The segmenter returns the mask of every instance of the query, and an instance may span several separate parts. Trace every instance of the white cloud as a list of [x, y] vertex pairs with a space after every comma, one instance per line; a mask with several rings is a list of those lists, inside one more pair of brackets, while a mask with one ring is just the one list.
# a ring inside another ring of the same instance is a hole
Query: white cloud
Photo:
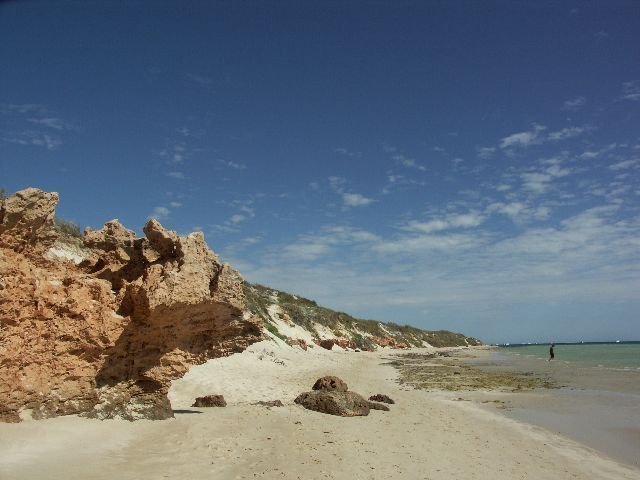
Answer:
[[185, 177], [184, 173], [183, 173], [179, 171], [171, 171], [166, 173], [166, 176], [176, 179], [184, 179]]
[[24, 131], [12, 136], [8, 136], [1, 138], [4, 142], [27, 146], [28, 145], [43, 147], [50, 151], [58, 149], [64, 142], [58, 137], [54, 135], [45, 134], [35, 131]]
[[307, 261], [315, 260], [319, 257], [328, 254], [331, 250], [328, 245], [316, 243], [300, 243], [298, 244], [291, 244], [284, 247], [283, 252], [284, 257], [288, 260]]
[[568, 110], [578, 110], [583, 107], [586, 103], [586, 98], [583, 96], [581, 96], [576, 98], [568, 100], [563, 103], [563, 109]]
[[627, 160], [619, 162], [615, 164], [609, 165], [608, 169], [615, 171], [632, 168], [640, 163], [640, 159], [630, 159], [632, 160]]
[[69, 128], [68, 126], [62, 119], [53, 117], [42, 117], [40, 118], [29, 118], [28, 121], [32, 123], [50, 128], [57, 130], [63, 130]]
[[229, 222], [234, 225], [241, 223], [246, 220], [246, 216], [241, 214], [235, 214], [230, 217]]
[[599, 150], [592, 150], [583, 152], [580, 156], [580, 158], [585, 159], [592, 159], [597, 158], [606, 153], [610, 152], [618, 147], [617, 143], [613, 143], [606, 146]]
[[528, 131], [515, 133], [501, 139], [499, 146], [503, 149], [509, 149], [518, 147], [523, 148], [548, 142], [555, 142], [564, 140], [578, 136], [590, 130], [590, 127], [579, 127], [573, 126], [564, 128], [560, 130], [552, 132], [547, 135], [541, 134], [548, 128], [545, 126], [534, 124], [532, 129]]
[[174, 208], [178, 208], [182, 206], [183, 205], [179, 202], [175, 201], [172, 201], [169, 203], [170, 207]]
[[12, 128], [3, 128], [0, 132], [2, 141], [19, 145], [43, 147], [50, 151], [58, 149], [64, 143], [60, 135], [63, 131], [76, 130], [73, 126], [51, 113], [44, 105], [36, 104], [0, 104], [0, 115], [6, 124]]
[[358, 151], [352, 151], [346, 148], [342, 147], [334, 148], [334, 152], [347, 157], [358, 158], [362, 157], [362, 152]]
[[634, 81], [629, 82], [625, 82], [623, 85], [623, 94], [622, 98], [626, 100], [635, 101], [640, 101], [640, 85]]
[[158, 206], [154, 208], [152, 212], [149, 216], [149, 218], [154, 218], [160, 221], [166, 219], [170, 215], [171, 211], [170, 209], [164, 206]]
[[155, 153], [165, 160], [167, 164], [171, 165], [172, 164], [174, 165], [183, 163], [189, 153], [187, 150], [186, 143], [182, 141], [174, 143], [169, 147], [156, 152]]
[[527, 147], [541, 142], [540, 133], [547, 129], [545, 126], [534, 124], [532, 130], [524, 132], [515, 133], [501, 139], [500, 144], [500, 148]]
[[511, 203], [496, 202], [487, 206], [487, 213], [499, 213], [507, 216], [514, 222], [518, 224], [525, 223], [531, 220], [542, 220], [547, 219], [551, 212], [548, 207], [542, 206], [534, 207], [519, 201], [509, 202]]
[[449, 234], [445, 235], [421, 235], [402, 237], [393, 240], [381, 241], [377, 243], [373, 246], [373, 250], [379, 253], [390, 254], [410, 254], [435, 250], [442, 251], [469, 249], [475, 248], [484, 243], [484, 238], [478, 235]]
[[328, 178], [330, 186], [333, 190], [339, 193], [342, 193], [347, 182], [345, 178], [337, 176], [332, 176]]
[[392, 156], [392, 159], [404, 166], [408, 168], [412, 168], [421, 171], [426, 171], [426, 168], [422, 165], [418, 164], [414, 158], [410, 158], [402, 154], [397, 154]]
[[482, 159], [486, 159], [491, 158], [494, 154], [497, 148], [493, 147], [477, 147], [476, 150], [478, 154], [478, 157]]
[[445, 217], [426, 221], [428, 222], [411, 221], [402, 227], [404, 230], [424, 233], [429, 233], [458, 228], [472, 228], [481, 225], [485, 220], [484, 216], [476, 212], [469, 212], [471, 213], [459, 214], [452, 214]]
[[549, 133], [548, 139], [551, 141], [559, 141], [575, 137], [580, 135], [588, 130], [588, 127], [567, 127], [557, 131]]
[[247, 168], [246, 165], [236, 162], [231, 161], [219, 160], [220, 163], [229, 168], [238, 170], [242, 170]]
[[343, 204], [347, 207], [355, 207], [366, 206], [372, 203], [374, 200], [357, 193], [342, 193]]

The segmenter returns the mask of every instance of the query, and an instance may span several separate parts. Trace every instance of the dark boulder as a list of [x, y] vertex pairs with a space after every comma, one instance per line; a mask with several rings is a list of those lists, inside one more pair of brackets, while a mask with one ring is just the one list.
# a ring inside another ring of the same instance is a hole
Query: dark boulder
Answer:
[[209, 395], [202, 397], [197, 397], [194, 404], [192, 404], [192, 407], [226, 407], [227, 405], [223, 395]]
[[309, 392], [305, 392], [301, 394], [295, 399], [295, 403], [302, 405], [305, 408], [310, 410], [328, 414], [346, 417], [357, 416], [365, 416], [369, 414], [370, 410], [370, 402], [360, 395], [354, 392], [342, 391], [317, 390]]
[[369, 401], [381, 402], [389, 404], [393, 404], [396, 402], [386, 395], [382, 394], [377, 394], [369, 397]]
[[318, 379], [314, 384], [312, 388], [314, 390], [345, 392], [348, 391], [348, 387], [346, 383], [338, 377], [334, 376], [325, 376]]

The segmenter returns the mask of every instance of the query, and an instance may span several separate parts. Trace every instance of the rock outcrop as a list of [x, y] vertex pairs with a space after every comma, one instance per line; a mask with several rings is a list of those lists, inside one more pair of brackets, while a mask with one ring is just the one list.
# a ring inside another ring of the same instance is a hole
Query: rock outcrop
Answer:
[[301, 405], [306, 409], [328, 414], [346, 417], [359, 416], [365, 416], [369, 414], [370, 410], [370, 402], [357, 393], [348, 391], [344, 392], [320, 390], [317, 391], [303, 392], [295, 399], [295, 403]]
[[285, 341], [288, 345], [293, 346], [297, 346], [304, 350], [305, 352], [308, 348], [308, 346], [305, 340], [300, 338], [296, 338], [296, 339], [289, 337], [287, 337]]
[[44, 252], [55, 242], [57, 235], [54, 224], [55, 208], [58, 202], [58, 193], [47, 193], [34, 188], [27, 188], [3, 200], [0, 206], [0, 246], [19, 252], [29, 249], [33, 251]]
[[153, 220], [144, 225], [145, 238], [138, 238], [114, 219], [98, 231], [87, 231], [82, 242], [91, 255], [79, 265], [48, 260], [44, 255], [57, 238], [53, 222], [58, 195], [28, 188], [4, 200], [0, 206], [0, 379], [0, 421], [17, 421], [28, 412], [36, 418], [76, 413], [102, 418], [120, 417], [132, 420], [139, 418], [161, 419], [174, 416], [166, 395], [171, 381], [184, 375], [190, 366], [217, 357], [239, 352], [262, 338], [261, 321], [246, 312], [241, 276], [229, 266], [221, 264], [218, 258], [207, 246], [200, 232], [182, 238]]
[[369, 401], [357, 393], [349, 391], [346, 382], [335, 376], [326, 376], [318, 379], [314, 384], [311, 392], [303, 392], [294, 400], [296, 404], [300, 404], [306, 409], [328, 414], [347, 417], [356, 416], [364, 416], [368, 415], [371, 409], [384, 410], [389, 410], [386, 406]]

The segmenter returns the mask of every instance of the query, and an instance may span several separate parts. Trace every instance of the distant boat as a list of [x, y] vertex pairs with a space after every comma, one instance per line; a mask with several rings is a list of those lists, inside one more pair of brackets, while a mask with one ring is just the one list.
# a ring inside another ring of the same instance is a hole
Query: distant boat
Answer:
[[616, 340], [615, 344], [616, 343], [620, 343], [620, 340]]

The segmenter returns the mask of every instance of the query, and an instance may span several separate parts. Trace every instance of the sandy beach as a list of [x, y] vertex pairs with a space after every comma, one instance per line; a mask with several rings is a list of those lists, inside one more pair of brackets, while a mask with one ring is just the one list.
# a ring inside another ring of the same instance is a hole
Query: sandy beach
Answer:
[[[387, 361], [397, 353], [389, 350], [356, 353], [315, 349], [306, 351], [266, 341], [251, 346], [248, 351], [192, 368], [185, 377], [173, 383], [170, 396], [176, 419], [163, 421], [100, 421], [70, 416], [40, 421], [27, 420], [19, 424], [0, 424], [0, 479], [10, 480], [41, 478], [60, 479], [178, 479], [325, 478], [334, 479], [363, 478], [449, 479], [456, 478], [491, 479], [535, 478], [540, 479], [640, 479], [640, 470], [625, 465], [569, 439], [480, 408], [470, 402], [455, 401], [457, 395], [419, 390], [397, 384], [398, 372]], [[338, 375], [348, 383], [350, 389], [366, 396], [384, 392], [396, 401], [389, 412], [373, 411], [366, 417], [343, 418], [309, 411], [293, 403], [295, 396], [309, 389], [319, 375]], [[224, 394], [229, 406], [225, 408], [191, 408], [194, 397], [214, 393]], [[266, 408], [253, 402], [280, 399], [285, 406]]]

